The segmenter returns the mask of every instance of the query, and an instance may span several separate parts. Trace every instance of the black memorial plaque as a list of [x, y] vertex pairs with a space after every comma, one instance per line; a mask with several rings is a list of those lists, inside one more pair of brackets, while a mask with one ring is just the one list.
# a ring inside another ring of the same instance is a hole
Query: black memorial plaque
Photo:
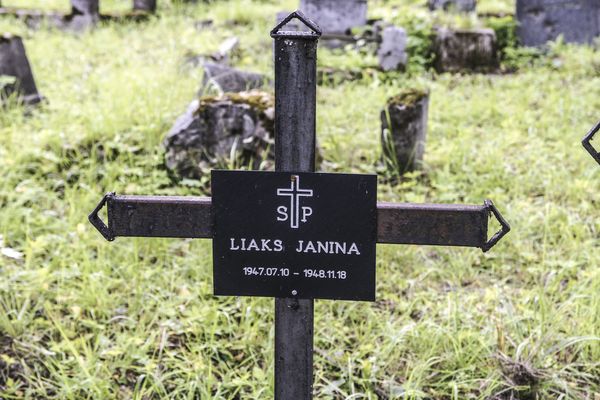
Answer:
[[255, 296], [310, 299], [314, 298], [375, 301], [376, 205], [377, 181], [375, 175], [359, 175], [312, 173], [212, 171], [212, 197], [214, 224], [213, 251], [214, 295]]

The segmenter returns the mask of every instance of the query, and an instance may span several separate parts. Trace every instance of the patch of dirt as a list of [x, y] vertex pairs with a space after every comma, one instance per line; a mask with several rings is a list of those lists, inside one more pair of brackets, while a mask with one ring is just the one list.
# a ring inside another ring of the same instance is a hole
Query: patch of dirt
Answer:
[[542, 372], [536, 369], [528, 363], [523, 361], [514, 360], [503, 354], [498, 355], [503, 375], [508, 383], [513, 387], [500, 395], [491, 399], [494, 400], [535, 400], [539, 398], [538, 393], [538, 387], [543, 374]]
[[17, 382], [22, 382], [24, 385], [26, 382], [23, 375], [23, 367], [19, 361], [18, 357], [13, 348], [13, 342], [10, 337], [0, 333], [0, 391], [6, 388], [6, 384], [10, 380]]

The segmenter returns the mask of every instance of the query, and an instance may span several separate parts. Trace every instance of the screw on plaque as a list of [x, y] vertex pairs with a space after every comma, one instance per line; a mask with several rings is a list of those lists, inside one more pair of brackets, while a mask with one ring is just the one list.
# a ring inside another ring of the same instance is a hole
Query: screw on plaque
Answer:
[[487, 252], [499, 242], [511, 229], [510, 225], [508, 223], [500, 213], [491, 200], [485, 200], [484, 204], [488, 211], [488, 213], [493, 214], [501, 225], [501, 229], [492, 236], [482, 247], [483, 252]]
[[[296, 10], [290, 14], [285, 18], [269, 33], [272, 38], [284, 37], [282, 38], [295, 38], [318, 39], [322, 34], [322, 30], [318, 25], [299, 10]], [[297, 19], [305, 25], [310, 31], [286, 31], [282, 30], [292, 19]]]
[[595, 149], [591, 143], [592, 140], [596, 134], [600, 129], [600, 122], [598, 122], [594, 128], [586, 135], [582, 141], [582, 145], [599, 164], [600, 164], [600, 152], [599, 152]]
[[108, 192], [102, 199], [96, 207], [88, 217], [90, 222], [100, 233], [107, 241], [114, 241], [115, 237], [109, 227], [102, 221], [98, 215], [100, 211], [104, 206], [109, 201], [115, 196], [115, 192]]

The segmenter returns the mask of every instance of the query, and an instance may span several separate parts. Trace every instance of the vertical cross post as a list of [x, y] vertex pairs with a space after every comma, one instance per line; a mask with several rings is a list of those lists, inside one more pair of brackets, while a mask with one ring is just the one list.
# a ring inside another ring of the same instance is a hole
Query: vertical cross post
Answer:
[[[319, 28], [298, 11], [285, 18], [271, 33], [274, 43], [275, 83], [275, 154], [276, 170], [286, 172], [315, 172], [316, 121], [316, 64], [318, 39], [321, 33]], [[285, 299], [279, 298], [275, 300], [275, 400], [301, 400], [312, 399], [313, 377], [313, 340], [314, 300]], [[307, 26], [311, 32], [296, 32], [282, 31], [286, 24], [293, 18], [297, 18]]]

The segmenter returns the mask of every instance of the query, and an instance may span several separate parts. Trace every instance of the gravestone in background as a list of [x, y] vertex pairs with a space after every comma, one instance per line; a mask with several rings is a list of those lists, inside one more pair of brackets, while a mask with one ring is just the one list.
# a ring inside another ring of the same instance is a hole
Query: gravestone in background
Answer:
[[72, 10], [72, 14], [58, 24], [74, 31], [83, 31], [94, 26], [100, 20], [99, 7], [99, 0], [71, 0]]
[[240, 92], [264, 87], [268, 85], [268, 79], [262, 74], [244, 71], [220, 64], [214, 63], [203, 63], [204, 72], [202, 86], [199, 93], [202, 94], [213, 89], [220, 93], [235, 92]]
[[518, 34], [522, 45], [527, 46], [541, 46], [548, 42], [556, 39], [559, 35], [563, 35], [565, 42], [582, 44], [591, 43], [595, 37], [600, 36], [600, 0], [517, 0], [517, 18], [519, 22]]
[[72, 12], [74, 14], [80, 15], [84, 15], [99, 16], [99, 0], [71, 0]]
[[452, 30], [445, 28], [438, 28], [435, 36], [434, 45], [435, 58], [434, 67], [439, 72], [460, 72], [464, 71], [485, 72], [492, 72], [498, 69], [499, 65], [499, 61], [496, 36], [494, 30], [490, 29]]
[[149, 12], [154, 12], [156, 11], [157, 1], [155, 0], [134, 0], [133, 5], [133, 9], [136, 10], [144, 11]]
[[406, 31], [402, 28], [393, 26], [385, 27], [381, 35], [381, 42], [377, 54], [380, 68], [384, 71], [396, 71], [405, 69], [408, 59], [406, 51], [407, 39]]
[[395, 97], [389, 99], [385, 108], [381, 113], [382, 131], [382, 145], [384, 160], [388, 168], [396, 170], [400, 174], [420, 168], [422, 164], [424, 155], [428, 121], [429, 94], [425, 91], [409, 90]]
[[22, 101], [26, 104], [35, 104], [40, 102], [42, 98], [38, 92], [24, 46], [20, 37], [8, 35], [0, 35], [0, 77], [3, 77], [5, 82], [0, 81], [0, 98], [7, 97], [15, 93], [19, 93]]
[[[131, 21], [140, 22], [148, 20], [150, 15], [150, 11], [140, 12], [111, 13], [101, 15], [99, 11], [99, 0], [70, 0], [71, 8], [70, 12], [66, 13], [56, 10], [46, 11], [30, 8], [4, 8], [0, 7], [0, 17], [13, 17], [23, 21], [30, 29], [39, 29], [45, 26], [50, 26], [61, 30], [65, 30], [73, 32], [82, 32], [94, 27], [101, 20], [118, 22]], [[134, 6], [138, 10], [142, 10], [147, 7], [156, 6], [156, 0], [135, 0]]]
[[430, 10], [436, 10], [440, 9], [449, 11], [453, 10], [463, 12], [470, 12], [475, 11], [476, 7], [476, 0], [429, 0], [428, 3]]
[[238, 164], [246, 166], [251, 163], [252, 169], [271, 166], [273, 161], [274, 119], [274, 100], [271, 94], [257, 91], [232, 93], [217, 97], [207, 97], [192, 101], [185, 114], [179, 117], [164, 140], [165, 153], [165, 165], [175, 176], [198, 179], [210, 172], [212, 168], [222, 167], [228, 164], [233, 154]]
[[299, 9], [306, 15], [318, 24], [324, 33], [336, 33], [345, 34], [354, 27], [366, 25], [367, 21], [367, 0], [301, 0]]

